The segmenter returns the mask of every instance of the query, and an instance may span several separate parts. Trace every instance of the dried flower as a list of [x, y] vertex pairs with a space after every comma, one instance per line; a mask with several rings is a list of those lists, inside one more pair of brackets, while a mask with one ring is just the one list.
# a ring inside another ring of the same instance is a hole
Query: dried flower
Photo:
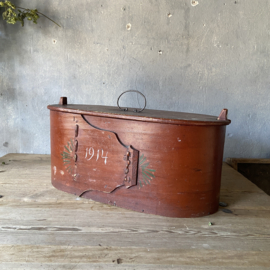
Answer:
[[4, 8], [4, 12], [2, 14], [3, 19], [8, 23], [10, 24], [14, 24], [17, 22], [21, 22], [21, 25], [24, 26], [24, 21], [26, 17], [28, 19], [27, 20], [31, 21], [36, 24], [40, 16], [38, 15], [41, 15], [45, 17], [60, 27], [60, 25], [36, 9], [28, 9], [16, 6], [12, 3], [11, 2], [6, 0], [5, 2], [1, 1], [0, 4], [0, 8]]

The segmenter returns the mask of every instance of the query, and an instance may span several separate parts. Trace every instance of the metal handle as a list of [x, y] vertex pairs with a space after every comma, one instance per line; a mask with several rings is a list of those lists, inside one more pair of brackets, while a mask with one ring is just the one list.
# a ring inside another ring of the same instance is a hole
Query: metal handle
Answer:
[[128, 108], [121, 108], [119, 105], [119, 101], [121, 96], [126, 93], [129, 92], [134, 92], [139, 93], [142, 97], [143, 95], [143, 97], [145, 101], [144, 107], [143, 108], [138, 110], [139, 109], [134, 109], [133, 111], [138, 113], [143, 111], [145, 109], [147, 101], [146, 103], [146, 97], [140, 92], [136, 90], [128, 90], [124, 92], [118, 97], [117, 101], [117, 105], [119, 109], [124, 111], [128, 111]]

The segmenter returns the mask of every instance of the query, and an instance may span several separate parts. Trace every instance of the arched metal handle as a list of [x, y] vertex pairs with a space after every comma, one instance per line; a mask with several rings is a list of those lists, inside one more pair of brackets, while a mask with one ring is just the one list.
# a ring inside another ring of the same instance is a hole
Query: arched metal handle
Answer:
[[128, 108], [123, 108], [119, 106], [119, 101], [122, 95], [128, 92], [135, 92], [139, 94], [144, 98], [145, 102], [144, 107], [141, 109], [134, 109], [133, 111], [138, 113], [143, 111], [145, 108], [147, 103], [146, 101], [146, 97], [140, 92], [136, 90], [128, 90], [124, 92], [118, 97], [117, 101], [117, 105], [119, 109], [124, 111], [128, 111]]

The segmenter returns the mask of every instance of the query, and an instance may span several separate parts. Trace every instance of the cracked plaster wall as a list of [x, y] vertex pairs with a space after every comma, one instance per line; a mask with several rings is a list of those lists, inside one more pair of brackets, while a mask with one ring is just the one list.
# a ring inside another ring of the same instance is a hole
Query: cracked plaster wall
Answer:
[[[115, 105], [118, 95], [127, 89], [137, 89], [146, 95], [148, 103], [147, 108], [154, 109], [182, 111], [218, 115], [222, 108], [228, 108], [232, 123], [227, 129], [224, 157], [235, 157], [270, 158], [269, 96], [270, 38], [270, 28], [269, 17], [270, 1], [239, 0], [235, 1], [197, 0], [199, 1], [179, 0], [120, 0], [116, 1], [102, 0], [66, 0], [28, 1], [16, 1], [22, 6], [36, 8], [61, 24], [63, 28], [59, 28], [44, 18], [40, 19], [37, 26], [27, 23], [22, 29], [20, 25], [7, 25], [0, 20], [0, 156], [9, 153], [50, 153], [49, 118], [48, 104], [58, 103], [60, 96], [67, 96], [70, 103], [109, 105]], [[137, 100], [125, 98], [126, 105], [137, 106]]]

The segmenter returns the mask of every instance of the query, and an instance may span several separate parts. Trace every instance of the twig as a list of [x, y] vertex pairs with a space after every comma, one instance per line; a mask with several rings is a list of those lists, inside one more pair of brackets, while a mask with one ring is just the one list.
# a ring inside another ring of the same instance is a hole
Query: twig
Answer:
[[[45, 17], [49, 20], [56, 24], [57, 26], [62, 27], [60, 25], [50, 18], [44, 14], [36, 10], [36, 14], [37, 13]], [[31, 11], [32, 10], [28, 9], [17, 6], [17, 8], [22, 9], [27, 11]]]

